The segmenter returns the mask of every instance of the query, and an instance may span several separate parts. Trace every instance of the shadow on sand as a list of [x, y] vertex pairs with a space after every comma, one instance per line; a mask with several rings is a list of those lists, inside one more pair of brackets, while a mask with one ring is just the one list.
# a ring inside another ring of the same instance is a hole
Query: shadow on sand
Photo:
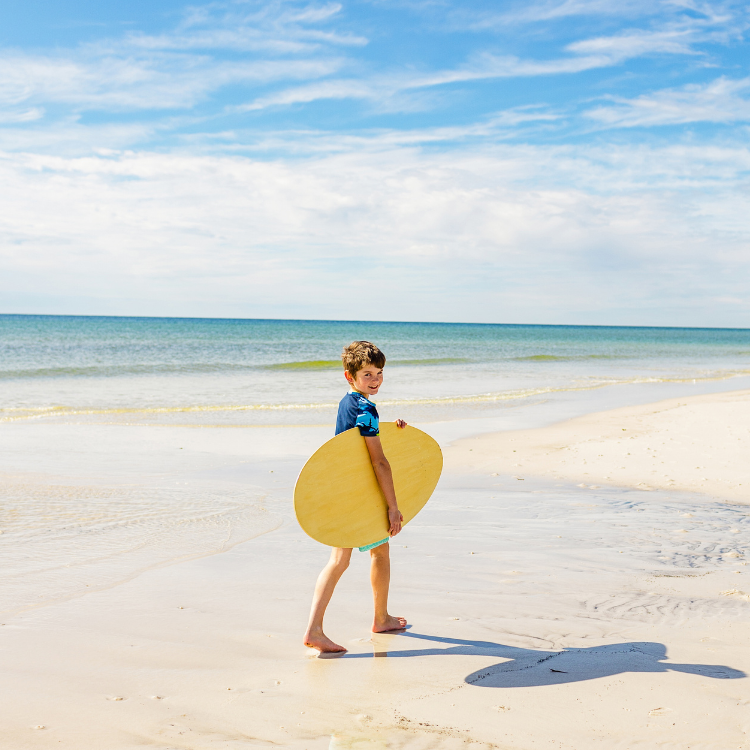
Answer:
[[666, 663], [667, 650], [665, 645], [653, 642], [632, 642], [557, 651], [532, 650], [483, 641], [463, 640], [404, 631], [394, 636], [451, 645], [440, 647], [386, 651], [379, 651], [372, 654], [343, 654], [338, 657], [343, 659], [380, 657], [399, 658], [458, 655], [496, 657], [504, 661], [469, 674], [465, 679], [466, 683], [484, 687], [508, 688], [553, 685], [596, 679], [630, 672], [663, 673], [672, 671], [719, 679], [735, 679], [747, 677], [745, 673], [727, 666], [715, 665]]

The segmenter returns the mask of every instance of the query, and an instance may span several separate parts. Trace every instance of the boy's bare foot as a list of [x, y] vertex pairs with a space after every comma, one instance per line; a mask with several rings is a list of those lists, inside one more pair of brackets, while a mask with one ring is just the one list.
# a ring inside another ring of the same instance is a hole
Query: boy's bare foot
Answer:
[[378, 633], [382, 633], [401, 630], [405, 629], [407, 625], [407, 620], [402, 617], [394, 617], [389, 615], [381, 622], [375, 621], [373, 625], [372, 632]]
[[316, 633], [310, 633], [306, 634], [304, 641], [305, 646], [319, 650], [322, 653], [336, 653], [347, 652], [346, 648], [337, 644], [330, 639], [322, 632]]

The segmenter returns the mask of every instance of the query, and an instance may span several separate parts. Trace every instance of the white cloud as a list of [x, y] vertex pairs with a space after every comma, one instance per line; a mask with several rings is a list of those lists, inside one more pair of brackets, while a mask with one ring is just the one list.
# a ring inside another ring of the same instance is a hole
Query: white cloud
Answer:
[[631, 19], [636, 18], [657, 18], [672, 19], [689, 23], [725, 23], [734, 15], [743, 15], [744, 6], [741, 0], [722, 0], [718, 2], [693, 2], [689, 0], [544, 0], [537, 2], [519, 2], [512, 7], [495, 12], [482, 11], [478, 12], [464, 6], [451, 12], [451, 20], [474, 30], [500, 29], [519, 24], [541, 24], [579, 17]]
[[[32, 53], [15, 50], [0, 51], [0, 64], [3, 74], [0, 84], [0, 107], [23, 104], [65, 103], [79, 110], [101, 110], [189, 108], [223, 87], [240, 84], [253, 86], [322, 78], [340, 70], [345, 61], [335, 49], [367, 44], [363, 37], [320, 26], [337, 16], [341, 8], [338, 4], [316, 4], [278, 1], [258, 3], [219, 3], [193, 8], [175, 30], [160, 35], [130, 34], [118, 39], [106, 39], [82, 45], [74, 49]], [[228, 60], [225, 53], [239, 50], [253, 54]]]
[[385, 95], [395, 93], [396, 89], [392, 86], [388, 92], [385, 87], [369, 82], [354, 80], [338, 79], [340, 80], [328, 80], [288, 89], [258, 98], [248, 104], [235, 107], [234, 111], [251, 111], [258, 110], [273, 106], [282, 106], [301, 103], [306, 103], [323, 99], [372, 99], [381, 98]]
[[0, 110], [0, 123], [21, 123], [32, 122], [41, 119], [44, 115], [44, 110], [36, 107], [25, 109], [14, 109]]
[[281, 52], [308, 52], [323, 45], [359, 46], [367, 44], [367, 39], [360, 35], [320, 28], [320, 24], [337, 19], [343, 7], [339, 3], [316, 4], [278, 2], [214, 4], [192, 8], [174, 33], [156, 36], [134, 35], [128, 38], [128, 42], [152, 48], [182, 49], [213, 48], [248, 50], [266, 49]]
[[0, 88], [0, 104], [18, 104], [24, 102], [66, 103], [89, 109], [107, 110], [189, 108], [213, 91], [227, 85], [240, 83], [263, 84], [280, 80], [319, 78], [337, 71], [342, 64], [339, 59], [300, 60], [216, 61], [199, 56], [177, 55], [155, 55], [140, 59], [131, 57], [92, 59], [81, 56], [63, 57], [7, 53], [0, 57], [0, 64], [5, 72]]
[[[20, 299], [37, 311], [46, 298], [59, 311], [169, 314], [346, 316], [352, 306], [351, 279], [366, 276], [377, 289], [372, 317], [495, 320], [603, 320], [597, 311], [630, 311], [620, 322], [698, 323], [749, 324], [720, 306], [705, 319], [715, 297], [741, 297], [750, 293], [750, 218], [740, 208], [750, 166], [750, 148], [706, 149], [701, 147], [625, 148], [490, 146], [451, 153], [431, 153], [389, 143], [385, 134], [371, 142], [352, 143], [349, 151], [294, 160], [263, 160], [186, 154], [124, 153], [78, 158], [6, 154], [0, 161], [0, 198], [5, 208], [0, 221], [0, 289], [8, 311], [19, 310]], [[658, 321], [649, 311], [664, 308]]]
[[579, 41], [568, 45], [567, 50], [574, 53], [589, 55], [593, 54], [606, 55], [612, 62], [616, 62], [653, 53], [670, 54], [695, 54], [691, 44], [694, 40], [694, 35], [690, 29], [672, 29], [655, 31], [643, 30], [632, 30], [612, 36], [595, 38]]
[[[369, 100], [379, 111], [408, 111], [433, 106], [436, 96], [427, 93], [440, 87], [484, 80], [570, 74], [619, 64], [628, 59], [649, 54], [694, 54], [694, 45], [732, 16], [664, 21], [659, 28], [629, 30], [618, 34], [578, 40], [565, 47], [565, 54], [547, 59], [528, 59], [486, 52], [473, 54], [466, 62], [451, 69], [412, 71], [382, 69], [364, 74], [341, 52], [342, 48], [365, 45], [368, 39], [342, 28], [340, 3], [277, 2], [217, 3], [192, 8], [173, 31], [158, 35], [133, 34], [51, 54], [12, 52], [0, 53], [4, 75], [0, 85], [0, 106], [28, 105], [25, 110], [41, 112], [45, 104], [63, 103], [77, 110], [117, 111], [128, 109], [188, 109], [225, 87], [239, 84], [251, 88], [275, 87], [230, 111], [254, 110], [334, 99]], [[587, 12], [607, 12], [612, 4], [601, 0], [568, 0], [563, 3], [540, 6], [549, 17]], [[234, 49], [252, 54], [241, 59], [221, 59], [221, 54]]]
[[578, 73], [593, 69], [607, 67], [643, 53], [649, 46], [644, 42], [639, 46], [634, 43], [618, 48], [613, 44], [598, 54], [581, 55], [545, 60], [526, 60], [511, 56], [498, 56], [488, 53], [479, 54], [464, 65], [451, 70], [405, 74], [399, 73], [355, 79], [329, 79], [284, 89], [258, 98], [246, 104], [236, 107], [236, 111], [249, 111], [329, 99], [356, 99], [373, 101], [383, 108], [393, 108], [392, 101], [401, 96], [398, 108], [408, 110], [412, 107], [409, 94], [422, 90], [474, 81], [508, 78], [546, 76]]
[[750, 121], [750, 77], [736, 80], [721, 77], [707, 84], [685, 86], [679, 89], [667, 89], [632, 99], [610, 97], [612, 105], [595, 107], [585, 112], [586, 116], [608, 127], [635, 127], [669, 125], [697, 122], [730, 123]]
[[476, 29], [495, 28], [511, 24], [526, 23], [538, 23], [578, 16], [611, 16], [630, 17], [638, 15], [651, 15], [659, 12], [661, 3], [644, 0], [562, 0], [553, 0], [540, 2], [518, 3], [515, 8], [503, 12], [474, 14], [463, 9], [463, 13], [467, 19], [472, 19], [469, 24]]
[[409, 95], [419, 90], [482, 80], [573, 74], [620, 64], [630, 59], [651, 54], [696, 54], [692, 45], [697, 39], [695, 30], [690, 28], [656, 30], [631, 30], [612, 36], [587, 39], [569, 44], [565, 49], [569, 56], [538, 60], [498, 55], [487, 52], [476, 54], [466, 63], [453, 69], [424, 72], [382, 74], [363, 78], [330, 79], [288, 88], [265, 95], [237, 108], [241, 111], [258, 110], [274, 106], [284, 106], [328, 99], [357, 99], [375, 101], [381, 108], [410, 110], [411, 106]]

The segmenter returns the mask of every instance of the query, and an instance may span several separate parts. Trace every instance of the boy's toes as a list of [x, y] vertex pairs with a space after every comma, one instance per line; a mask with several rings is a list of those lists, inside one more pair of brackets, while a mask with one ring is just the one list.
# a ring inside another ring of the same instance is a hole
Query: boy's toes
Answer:
[[323, 634], [319, 636], [310, 636], [305, 638], [304, 643], [305, 646], [316, 649], [322, 653], [336, 653], [347, 652], [346, 648], [337, 644]]
[[398, 617], [388, 616], [386, 620], [381, 623], [377, 622], [373, 625], [372, 631], [378, 633], [382, 633], [401, 630], [405, 629], [407, 625], [407, 620], [402, 617]]

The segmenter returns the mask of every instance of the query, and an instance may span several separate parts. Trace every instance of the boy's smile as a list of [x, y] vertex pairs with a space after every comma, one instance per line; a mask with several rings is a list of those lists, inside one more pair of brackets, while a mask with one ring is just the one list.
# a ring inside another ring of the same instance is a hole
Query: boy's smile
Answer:
[[345, 376], [350, 386], [355, 390], [366, 396], [376, 395], [383, 381], [383, 369], [372, 365], [368, 365], [360, 369], [354, 377], [347, 371], [345, 371]]

